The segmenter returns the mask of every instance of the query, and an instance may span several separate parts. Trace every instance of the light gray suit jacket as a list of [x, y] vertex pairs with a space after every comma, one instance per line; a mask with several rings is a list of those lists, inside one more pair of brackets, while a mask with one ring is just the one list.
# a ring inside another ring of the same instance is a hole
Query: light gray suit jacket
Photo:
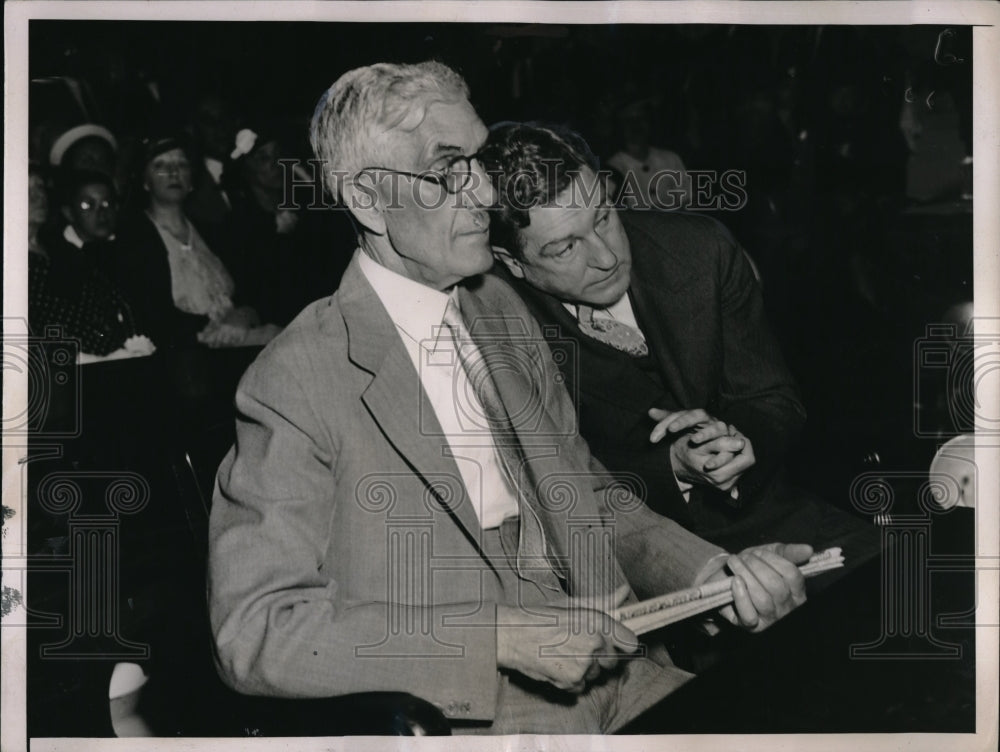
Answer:
[[[336, 294], [311, 305], [265, 349], [243, 377], [236, 396], [237, 442], [220, 466], [211, 516], [208, 593], [220, 673], [232, 687], [244, 693], [289, 697], [312, 697], [381, 690], [407, 691], [437, 704], [451, 718], [492, 720], [502, 676], [496, 666], [495, 612], [497, 603], [546, 603], [563, 596], [518, 578], [471, 508], [457, 467], [396, 328], [353, 259]], [[517, 415], [517, 433], [527, 459], [520, 478], [536, 487], [549, 556], [565, 570], [565, 590], [580, 597], [608, 592], [627, 578], [635, 594], [644, 597], [689, 585], [719, 549], [644, 507], [594, 460], [577, 430], [576, 413], [539, 327], [510, 286], [493, 276], [474, 279], [460, 290], [461, 309], [510, 414]]]

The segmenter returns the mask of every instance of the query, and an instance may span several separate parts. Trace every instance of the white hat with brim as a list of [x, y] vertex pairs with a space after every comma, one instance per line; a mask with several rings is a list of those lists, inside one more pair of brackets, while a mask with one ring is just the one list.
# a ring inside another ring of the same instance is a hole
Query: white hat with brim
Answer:
[[49, 161], [52, 166], [59, 166], [65, 153], [70, 147], [83, 138], [96, 136], [105, 140], [111, 146], [113, 150], [117, 151], [117, 142], [113, 134], [106, 128], [100, 125], [92, 123], [86, 123], [73, 127], [61, 134], [54, 142], [49, 153]]

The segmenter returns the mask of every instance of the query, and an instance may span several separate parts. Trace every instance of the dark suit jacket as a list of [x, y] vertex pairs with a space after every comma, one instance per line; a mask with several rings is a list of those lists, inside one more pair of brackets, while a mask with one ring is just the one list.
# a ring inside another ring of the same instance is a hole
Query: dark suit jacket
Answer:
[[208, 322], [208, 317], [185, 313], [176, 308], [173, 301], [171, 277], [167, 249], [154, 225], [143, 211], [124, 220], [118, 234], [111, 271], [115, 281], [132, 307], [137, 330], [151, 339], [158, 349], [199, 347], [195, 336]]
[[[228, 683], [245, 693], [300, 697], [378, 690], [408, 691], [433, 701], [453, 718], [492, 719], [504, 677], [496, 667], [495, 604], [544, 603], [561, 596], [518, 579], [480, 526], [434, 413], [397, 330], [354, 259], [336, 295], [308, 306], [263, 352], [246, 373], [237, 392], [237, 442], [220, 467], [210, 525], [209, 599], [221, 673]], [[640, 597], [688, 585], [720, 550], [608, 486], [608, 477], [577, 432], [575, 412], [534, 320], [508, 285], [487, 276], [460, 292], [461, 309], [509, 411], [529, 404], [530, 425], [515, 426], [526, 457], [523, 479], [538, 488], [539, 514], [552, 555], [567, 562], [567, 590], [578, 596], [606, 592], [625, 577]]]
[[[620, 212], [631, 247], [633, 263], [629, 296], [651, 352], [646, 364], [582, 333], [574, 316], [556, 299], [510, 277], [498, 264], [496, 272], [512, 283], [543, 326], [580, 410], [581, 430], [595, 455], [613, 472], [635, 474], [651, 507], [710, 539], [752, 512], [746, 508], [765, 503], [777, 468], [805, 420], [805, 412], [775, 340], [765, 320], [760, 291], [742, 249], [719, 223], [698, 214], [646, 212]], [[752, 440], [757, 462], [741, 479], [739, 500], [705, 487], [694, 488], [689, 505], [683, 499], [672, 474], [666, 441], [653, 445], [647, 440], [654, 423], [646, 414], [651, 406], [672, 409], [701, 408], [734, 425]], [[715, 509], [708, 517], [703, 505]]]

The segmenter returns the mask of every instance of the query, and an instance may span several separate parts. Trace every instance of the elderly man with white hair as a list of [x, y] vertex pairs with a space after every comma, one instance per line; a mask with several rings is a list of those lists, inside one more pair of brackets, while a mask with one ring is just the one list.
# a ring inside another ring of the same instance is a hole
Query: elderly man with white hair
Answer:
[[476, 154], [488, 138], [460, 75], [433, 62], [414, 65], [379, 64], [347, 72], [322, 96], [313, 118], [312, 141], [327, 182], [356, 222], [359, 246], [336, 294], [311, 304], [264, 350], [245, 375], [237, 393], [237, 442], [220, 467], [211, 517], [209, 599], [221, 676], [242, 693], [301, 698], [385, 690], [410, 692], [438, 705], [460, 733], [593, 733], [614, 731], [688, 679], [658, 644], [645, 644], [607, 613], [622, 603], [733, 574], [733, 602], [721, 615], [750, 630], [760, 630], [805, 600], [798, 564], [812, 554], [809, 546], [774, 544], [732, 556], [652, 512], [592, 458], [577, 429], [575, 410], [538, 326], [509, 285], [484, 273], [492, 266], [488, 209], [496, 198]]

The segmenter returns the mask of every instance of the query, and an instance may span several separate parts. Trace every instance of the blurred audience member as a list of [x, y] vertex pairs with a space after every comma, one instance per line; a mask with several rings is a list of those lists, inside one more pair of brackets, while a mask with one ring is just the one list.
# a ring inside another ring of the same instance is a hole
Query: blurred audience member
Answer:
[[190, 125], [199, 162], [193, 167], [194, 187], [185, 204], [185, 210], [190, 219], [214, 240], [215, 236], [224, 236], [228, 233], [232, 207], [230, 199], [223, 185], [223, 173], [233, 147], [237, 121], [228, 102], [218, 94], [206, 94], [198, 102]]
[[345, 212], [328, 209], [313, 204], [306, 192], [286, 195], [286, 183], [309, 184], [308, 177], [299, 165], [280, 161], [290, 156], [276, 130], [262, 127], [258, 129], [242, 129], [237, 133], [226, 172], [225, 185], [233, 207], [232, 225], [234, 241], [224, 259], [243, 297], [268, 320], [286, 324], [307, 304], [334, 291], [355, 246], [353, 231]]
[[29, 223], [28, 227], [29, 271], [29, 324], [35, 335], [44, 335], [49, 327], [60, 327], [60, 337], [79, 340], [79, 362], [84, 363], [100, 360], [134, 357], [152, 354], [155, 348], [150, 338], [138, 334], [129, 305], [110, 281], [79, 248], [69, 242], [44, 244], [40, 231], [48, 216], [49, 203], [42, 175], [34, 169], [29, 174]]
[[691, 184], [681, 157], [674, 152], [651, 145], [652, 113], [648, 100], [630, 102], [618, 112], [617, 120], [623, 147], [609, 159], [608, 163], [620, 176], [620, 199], [627, 208], [683, 209], [691, 203]]
[[276, 134], [260, 127], [242, 129], [237, 133], [229, 155], [231, 159], [225, 175], [226, 190], [232, 201], [234, 242], [225, 260], [245, 298], [255, 306], [262, 315], [280, 318], [282, 269], [291, 264], [293, 238], [299, 219], [299, 212], [283, 207], [283, 173], [278, 161], [282, 156], [282, 149]]
[[104, 173], [92, 171], [76, 170], [64, 172], [60, 179], [60, 211], [67, 224], [62, 232], [62, 240], [78, 249], [82, 249], [91, 260], [104, 270], [109, 269], [113, 262], [113, 252], [110, 245], [114, 241], [118, 215], [118, 197], [112, 178]]
[[236, 287], [228, 271], [184, 213], [183, 204], [192, 189], [192, 169], [188, 148], [176, 137], [168, 136], [146, 141], [142, 160], [141, 187], [147, 198], [145, 210], [134, 214], [122, 225], [115, 263], [117, 279], [135, 304], [141, 320], [147, 324], [155, 339], [165, 346], [180, 347], [191, 346], [198, 342], [214, 348], [266, 343], [279, 329], [271, 325], [261, 326], [257, 312], [250, 306], [236, 306], [234, 302]]
[[118, 142], [114, 135], [105, 127], [94, 123], [85, 123], [68, 129], [56, 138], [49, 149], [49, 161], [52, 166], [73, 170], [86, 170], [100, 172], [109, 176], [115, 176]]

